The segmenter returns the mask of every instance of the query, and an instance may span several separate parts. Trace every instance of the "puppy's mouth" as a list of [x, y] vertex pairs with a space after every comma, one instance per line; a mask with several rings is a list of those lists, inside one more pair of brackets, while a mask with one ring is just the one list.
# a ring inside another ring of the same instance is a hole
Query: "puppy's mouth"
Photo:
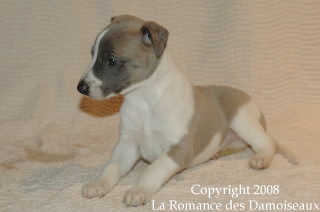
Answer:
[[120, 94], [122, 90], [123, 90], [127, 87], [123, 86], [120, 86], [116, 88], [109, 87], [103, 86], [105, 85], [98, 86], [90, 85], [92, 84], [88, 83], [84, 80], [80, 80], [80, 81], [77, 86], [77, 88], [78, 92], [82, 94], [91, 98], [99, 100], [103, 100], [108, 99], [112, 97]]
[[94, 99], [99, 99], [101, 100], [108, 99], [114, 96], [118, 95], [118, 93], [117, 93], [110, 88], [101, 88], [102, 92], [102, 94], [101, 98], [97, 98], [97, 97]]
[[121, 94], [122, 91], [129, 87], [130, 87], [131, 83], [131, 81], [130, 80], [127, 80], [123, 81], [114, 85], [111, 85], [107, 86], [103, 84], [101, 85], [101, 89], [103, 93], [104, 96], [109, 96], [110, 94], [117, 95]]

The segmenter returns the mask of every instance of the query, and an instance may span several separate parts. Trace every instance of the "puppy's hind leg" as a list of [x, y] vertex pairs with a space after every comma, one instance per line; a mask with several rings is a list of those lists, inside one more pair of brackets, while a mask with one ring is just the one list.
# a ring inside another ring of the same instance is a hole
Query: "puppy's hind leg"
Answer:
[[273, 140], [266, 132], [260, 121], [261, 115], [256, 106], [252, 103], [244, 106], [239, 109], [231, 121], [230, 126], [233, 131], [244, 141], [251, 146], [252, 150], [255, 152], [255, 156], [249, 160], [249, 165], [253, 168], [258, 169], [262, 169], [267, 168], [270, 164], [275, 153], [275, 145]]

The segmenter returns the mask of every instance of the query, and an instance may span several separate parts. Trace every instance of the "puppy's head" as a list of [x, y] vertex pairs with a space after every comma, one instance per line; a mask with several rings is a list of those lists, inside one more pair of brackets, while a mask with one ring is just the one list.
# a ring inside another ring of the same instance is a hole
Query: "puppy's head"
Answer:
[[96, 99], [105, 99], [118, 94], [124, 94], [132, 88], [138, 83], [150, 77], [156, 68], [165, 49], [169, 33], [165, 28], [152, 21], [144, 21], [136, 17], [127, 15], [112, 17], [109, 25], [99, 33], [91, 49], [92, 61], [88, 69], [83, 75], [78, 84], [77, 88], [80, 93]]

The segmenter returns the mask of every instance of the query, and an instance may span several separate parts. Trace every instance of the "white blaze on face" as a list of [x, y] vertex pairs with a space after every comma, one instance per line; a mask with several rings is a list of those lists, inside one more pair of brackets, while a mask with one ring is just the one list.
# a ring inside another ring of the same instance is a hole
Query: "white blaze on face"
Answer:
[[92, 70], [93, 67], [96, 62], [98, 56], [99, 46], [102, 39], [107, 32], [108, 32], [109, 28], [107, 28], [103, 30], [98, 36], [93, 47], [93, 56], [92, 61], [88, 69], [88, 70]]
[[93, 68], [96, 62], [98, 57], [99, 47], [100, 44], [102, 39], [105, 35], [108, 32], [109, 28], [107, 28], [103, 30], [98, 36], [93, 47], [93, 55], [91, 63], [87, 70], [84, 73], [81, 79], [83, 79], [89, 86], [89, 96], [95, 98], [99, 99], [103, 98], [103, 93], [100, 86], [102, 85], [102, 81], [95, 77], [95, 76], [93, 73]]

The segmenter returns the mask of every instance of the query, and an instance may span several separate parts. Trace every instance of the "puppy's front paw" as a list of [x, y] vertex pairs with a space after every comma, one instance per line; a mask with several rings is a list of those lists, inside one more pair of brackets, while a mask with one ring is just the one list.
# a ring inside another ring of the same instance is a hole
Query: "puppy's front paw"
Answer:
[[102, 181], [98, 181], [90, 183], [84, 185], [82, 189], [82, 196], [88, 198], [100, 197], [100, 198], [104, 196], [108, 193], [109, 193], [112, 188], [112, 187], [108, 182], [104, 180], [105, 181], [100, 180]]
[[253, 157], [249, 160], [249, 164], [251, 168], [258, 169], [262, 169], [267, 168], [270, 164], [272, 160], [272, 156], [267, 156], [257, 155]]
[[152, 195], [152, 193], [145, 190], [145, 189], [137, 187], [134, 187], [127, 191], [124, 197], [123, 202], [128, 206], [133, 206], [135, 207], [143, 205], [147, 203], [150, 199]]

